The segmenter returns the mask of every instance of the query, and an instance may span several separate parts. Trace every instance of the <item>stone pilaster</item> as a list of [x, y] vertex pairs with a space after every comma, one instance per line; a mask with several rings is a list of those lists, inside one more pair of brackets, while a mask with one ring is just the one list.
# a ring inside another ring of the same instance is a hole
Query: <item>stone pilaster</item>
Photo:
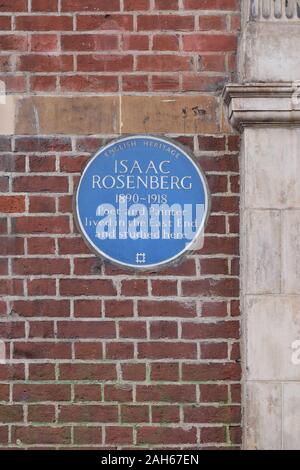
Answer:
[[300, 449], [300, 365], [297, 352], [300, 338], [300, 181], [300, 101], [298, 83], [300, 76], [300, 64], [299, 60], [300, 36], [299, 1], [244, 1], [244, 20], [239, 52], [240, 84], [228, 86], [223, 96], [228, 106], [230, 121], [242, 133], [241, 176], [241, 288], [243, 322], [244, 449]]

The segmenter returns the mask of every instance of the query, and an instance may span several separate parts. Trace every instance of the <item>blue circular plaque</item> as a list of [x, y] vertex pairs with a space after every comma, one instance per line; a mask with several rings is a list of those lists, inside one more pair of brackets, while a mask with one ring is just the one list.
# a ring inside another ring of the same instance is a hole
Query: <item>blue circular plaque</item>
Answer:
[[195, 162], [186, 149], [174, 142], [165, 138], [142, 135], [121, 138], [100, 149], [88, 163], [81, 176], [76, 195], [76, 216], [80, 230], [85, 239], [96, 253], [120, 265], [140, 269], [145, 269], [159, 267], [178, 258], [184, 253], [195, 248], [199, 239], [203, 233], [209, 210], [209, 194], [205, 178], [201, 169]]

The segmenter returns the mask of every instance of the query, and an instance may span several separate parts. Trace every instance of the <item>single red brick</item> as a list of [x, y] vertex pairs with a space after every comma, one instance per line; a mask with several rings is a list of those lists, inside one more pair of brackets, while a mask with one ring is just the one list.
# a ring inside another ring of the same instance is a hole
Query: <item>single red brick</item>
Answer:
[[24, 289], [23, 282], [22, 280], [10, 279], [5, 279], [1, 281], [0, 286], [0, 295], [6, 296], [7, 295], [13, 296], [22, 295], [24, 294]]
[[14, 344], [14, 359], [70, 359], [72, 355], [71, 350], [71, 343], [62, 343], [38, 342], [34, 342], [18, 342]]
[[184, 410], [184, 421], [190, 423], [239, 423], [241, 418], [241, 411], [239, 406], [207, 406], [195, 407], [187, 406]]
[[0, 16], [0, 27], [2, 31], [10, 30], [11, 28], [11, 17], [9, 16]]
[[41, 381], [45, 380], [46, 381], [55, 379], [55, 365], [53, 364], [41, 364], [35, 363], [37, 364], [29, 364], [29, 376], [30, 380]]
[[192, 73], [184, 73], [183, 76], [183, 84], [182, 82], [183, 91], [205, 91], [209, 92], [216, 91], [221, 91], [225, 85], [228, 80], [228, 76], [211, 76], [203, 75]]
[[57, 324], [57, 337], [60, 338], [111, 338], [116, 338], [116, 326], [114, 322], [110, 321], [77, 321], [71, 320], [73, 321], [59, 321]]
[[105, 302], [105, 316], [107, 317], [111, 317], [115, 318], [120, 317], [132, 317], [133, 315], [133, 302], [130, 300], [108, 300], [106, 301]]
[[150, 335], [151, 339], [161, 339], [166, 338], [170, 339], [174, 338], [178, 338], [178, 326], [176, 322], [161, 321], [157, 321], [155, 322], [151, 322], [150, 327]]
[[[1, 155], [0, 164], [0, 171], [7, 172], [25, 172], [25, 156], [19, 155], [10, 154], [6, 155]], [[6, 151], [10, 151], [10, 142], [7, 140], [4, 140], [0, 141], [0, 150], [1, 152]]]
[[205, 296], [228, 297], [239, 297], [239, 280], [235, 278], [226, 278], [224, 279], [209, 279], [190, 281], [183, 281], [182, 285], [183, 295], [186, 296]]
[[123, 36], [123, 49], [126, 50], [148, 50], [149, 48], [149, 36], [145, 35], [132, 34], [128, 34]]
[[201, 259], [201, 273], [202, 275], [206, 274], [215, 275], [228, 275], [229, 273], [229, 269], [228, 260], [226, 259], [222, 259], [218, 258], [216, 259], [212, 258], [208, 258], [206, 259]]
[[46, 279], [42, 278], [40, 279], [27, 279], [27, 283], [28, 295], [31, 296], [41, 296], [46, 295], [50, 296], [55, 295], [56, 291], [56, 284], [55, 279]]
[[93, 295], [115, 295], [116, 291], [114, 286], [111, 280], [105, 279], [94, 279], [90, 280], [82, 279], [60, 279], [60, 294], [63, 296], [78, 296], [82, 295], [86, 296]]
[[202, 55], [201, 58], [201, 68], [203, 71], [207, 71], [224, 72], [225, 70], [225, 55], [215, 54], [213, 55]]
[[186, 429], [179, 427], [174, 428], [168, 427], [159, 427], [152, 426], [148, 427], [139, 427], [137, 431], [137, 444], [154, 444], [158, 445], [167, 444], [196, 444], [196, 428], [192, 428]]
[[75, 384], [74, 387], [74, 391], [75, 401], [97, 401], [101, 400], [102, 395], [101, 390], [101, 386], [97, 384]]
[[0, 420], [3, 425], [5, 423], [22, 422], [23, 418], [23, 410], [21, 405], [9, 405], [5, 404], [7, 405], [0, 405]]
[[151, 366], [151, 380], [158, 381], [171, 381], [171, 382], [180, 380], [179, 379], [179, 364], [177, 363], [153, 363]]
[[202, 317], [222, 317], [227, 316], [227, 303], [225, 302], [204, 302], [202, 305]]
[[21, 275], [35, 275], [50, 274], [48, 275], [57, 274], [70, 274], [70, 262], [68, 259], [42, 258], [30, 258], [26, 259], [18, 258], [13, 260], [13, 268], [12, 266], [13, 273]]
[[57, 90], [56, 89], [56, 77], [54, 76], [42, 76], [36, 75], [30, 77], [30, 89], [31, 91], [40, 92], [45, 92], [49, 91], [49, 92]]
[[149, 0], [124, 0], [124, 9], [128, 11], [135, 11], [148, 10], [149, 8]]
[[116, 359], [114, 360], [123, 359], [132, 359], [134, 356], [134, 346], [132, 343], [120, 342], [114, 342], [110, 343], [106, 343], [106, 355], [107, 359]]
[[28, 254], [54, 254], [55, 252], [55, 241], [53, 238], [45, 237], [36, 237], [34, 238], [28, 238], [27, 241]]
[[68, 181], [67, 177], [63, 176], [20, 176], [14, 178], [13, 183], [13, 190], [17, 192], [55, 192], [53, 193], [62, 192], [68, 192]]
[[62, 11], [66, 11], [70, 12], [77, 11], [120, 11], [120, 0], [110, 0], [108, 3], [107, 0], [85, 0], [84, 3], [80, 0], [63, 0], [62, 5]]
[[42, 196], [30, 196], [29, 199], [29, 212], [32, 213], [55, 213], [56, 209], [55, 199], [54, 197]]
[[85, 343], [77, 342], [79, 343], [75, 343], [75, 357], [76, 359], [85, 360], [99, 360], [103, 359], [103, 351], [102, 344], [98, 342], [83, 342]]
[[228, 355], [228, 344], [226, 343], [218, 343], [212, 342], [214, 343], [201, 343], [200, 348], [201, 354], [201, 358], [204, 359], [227, 359]]
[[14, 321], [12, 322], [0, 323], [0, 337], [3, 339], [21, 338], [25, 337], [24, 322], [18, 321]]
[[102, 313], [101, 302], [101, 300], [75, 300], [74, 305], [74, 313], [75, 317], [100, 317]]
[[241, 403], [241, 396], [242, 392], [241, 385], [239, 384], [233, 384], [230, 386], [231, 396], [232, 402]]
[[[95, 92], [114, 92], [118, 91], [118, 80], [116, 76], [105, 76], [89, 75], [85, 76], [79, 75], [68, 75], [66, 76], [60, 76], [60, 82], [62, 91], [71, 92], [69, 91], [78, 92], [88, 91]], [[73, 160], [73, 163], [79, 162], [80, 157], [77, 158], [73, 157], [64, 157], [69, 158], [70, 162]], [[62, 171], [68, 171], [67, 169]]]
[[196, 389], [195, 385], [183, 385], [181, 384], [177, 385], [173, 384], [168, 385], [162, 384], [160, 385], [137, 385], [136, 393], [137, 395], [137, 401], [142, 402], [170, 402], [183, 403], [194, 402], [196, 399]]
[[195, 381], [224, 380], [240, 380], [241, 368], [239, 364], [233, 363], [209, 363], [205, 364], [183, 364], [182, 377], [184, 381]]
[[87, 31], [91, 30], [96, 31], [133, 31], [133, 15], [116, 14], [104, 15], [80, 15], [80, 13], [77, 17], [77, 31]]
[[158, 35], [154, 35], [153, 40], [153, 50], [162, 51], [178, 51], [179, 49], [179, 37], [176, 35], [156, 34]]
[[116, 366], [115, 364], [105, 363], [101, 364], [89, 363], [80, 364], [72, 363], [66, 364], [60, 364], [59, 368], [60, 370], [60, 380], [83, 380], [92, 381], [90, 380], [104, 381], [117, 380]]
[[155, 8], [158, 10], [178, 10], [178, 0], [155, 0]]
[[124, 444], [133, 444], [133, 428], [131, 427], [117, 426], [112, 427], [107, 425], [106, 430], [106, 444], [119, 444], [117, 445]]
[[119, 324], [119, 334], [121, 338], [146, 338], [147, 336], [146, 326], [146, 322], [136, 321], [121, 321]]
[[21, 213], [25, 211], [25, 197], [23, 196], [16, 196], [10, 195], [12, 196], [0, 196], [0, 212], [5, 213]]
[[237, 341], [237, 343], [233, 343], [231, 347], [230, 359], [232, 360], [239, 361], [241, 358], [240, 349], [240, 345]]
[[118, 418], [118, 409], [116, 405], [89, 405], [85, 404], [83, 405], [76, 404], [72, 405], [60, 405], [59, 422], [79, 422], [77, 423], [85, 422], [93, 422], [97, 423], [101, 422], [106, 423], [110, 423], [117, 422]]
[[67, 72], [73, 70], [73, 57], [70, 55], [63, 55], [55, 56], [51, 55], [31, 54], [20, 56], [17, 65], [17, 70], [25, 72]]
[[16, 137], [15, 148], [16, 152], [58, 152], [71, 151], [72, 149], [71, 139], [64, 137], [37, 137]]
[[239, 338], [239, 321], [221, 321], [223, 322], [211, 323], [197, 323], [187, 322], [183, 323], [182, 328], [182, 337], [190, 339], [199, 339], [214, 338], [212, 339], [223, 338], [229, 339], [232, 338]]
[[28, 48], [28, 38], [27, 36], [14, 34], [15, 35], [1, 35], [0, 38], [0, 47], [2, 51], [18, 51], [23, 52], [27, 50]]
[[[187, 302], [165, 301], [156, 301], [147, 300], [138, 302], [139, 314], [142, 317], [192, 317], [196, 317], [196, 304], [193, 302]], [[186, 281], [187, 284], [190, 281]]]
[[179, 359], [183, 358], [188, 359], [195, 359], [197, 355], [197, 349], [196, 344], [192, 343], [173, 343], [153, 342], [148, 343], [138, 343], [138, 358], [162, 359], [169, 358]]
[[71, 442], [71, 427], [66, 427], [50, 426], [52, 427], [44, 426], [15, 426], [13, 429], [12, 438], [14, 442], [20, 441], [24, 444], [46, 444], [50, 445], [57, 444], [63, 445], [61, 444], [69, 445]]
[[176, 296], [177, 294], [177, 281], [161, 280], [152, 280], [151, 287], [152, 285], [152, 295], [157, 296]]
[[16, 30], [29, 31], [58, 31], [73, 30], [73, 25], [72, 19], [70, 16], [62, 15], [28, 15], [24, 16], [20, 15], [21, 16], [16, 16]]
[[138, 280], [132, 279], [130, 280], [126, 280], [122, 281], [121, 293], [125, 296], [145, 296], [149, 293], [148, 292], [147, 280], [143, 280], [139, 279]]
[[133, 398], [133, 393], [132, 386], [130, 385], [105, 385], [104, 390], [104, 401], [128, 402], [131, 402]]
[[96, 444], [102, 444], [102, 430], [100, 426], [75, 426], [74, 429], [74, 443], [77, 444], [87, 445]]
[[230, 426], [229, 428], [230, 440], [232, 444], [241, 444], [242, 442], [242, 430], [241, 426]]
[[13, 391], [13, 399], [18, 402], [33, 402], [56, 401], [65, 401], [70, 400], [71, 396], [71, 385], [53, 384], [14, 384]]
[[139, 15], [138, 18], [137, 27], [138, 31], [153, 31], [157, 30], [162, 31], [170, 30], [177, 31], [194, 31], [194, 17], [191, 15], [167, 15], [162, 14], [158, 15]]
[[185, 35], [183, 38], [183, 47], [184, 51], [195, 52], [222, 52], [235, 51], [237, 47], [237, 36], [230, 34], [198, 34]]
[[1, 257], [0, 262], [0, 273], [1, 277], [2, 275], [4, 276], [8, 274], [8, 259], [3, 258], [3, 260]]
[[[59, 254], [85, 254], [91, 252], [87, 246], [82, 238], [75, 237], [77, 238], [58, 238], [58, 248]], [[80, 274], [84, 275], [88, 274], [87, 270], [78, 269], [78, 264], [81, 268], [83, 259], [79, 259], [75, 261], [75, 274]], [[95, 262], [94, 259], [88, 259]]]
[[9, 401], [9, 394], [10, 396], [9, 389], [9, 384], [0, 384], [0, 401]]
[[118, 48], [118, 35], [90, 34], [73, 34], [71, 35], [62, 35], [61, 40], [61, 46], [63, 51], [86, 51], [117, 50]]
[[26, 78], [23, 76], [6, 76], [0, 75], [0, 78], [3, 83], [4, 81], [6, 93], [19, 92], [25, 92], [26, 88], [26, 85], [24, 79]]
[[201, 432], [200, 439], [202, 444], [203, 443], [221, 443], [226, 442], [226, 428], [224, 427], [203, 427], [200, 432]]
[[53, 34], [34, 34], [32, 35], [31, 36], [31, 50], [37, 52], [52, 52], [58, 50], [58, 39], [57, 35]]
[[13, 303], [13, 311], [17, 314], [21, 316], [28, 317], [34, 317], [38, 316], [47, 317], [64, 317], [70, 315], [70, 305], [69, 301], [65, 300], [44, 299], [42, 300], [15, 300]]
[[152, 87], [153, 91], [178, 91], [179, 89], [179, 77], [178, 77], [171, 75], [154, 75], [152, 78]]
[[186, 56], [178, 56], [163, 54], [159, 55], [142, 55], [137, 57], [137, 70], [140, 71], [174, 71], [172, 72], [186, 71], [190, 70], [192, 66], [191, 63], [191, 58]]
[[32, 1], [31, 8], [33, 12], [38, 11], [48, 12], [57, 11], [58, 9], [58, 0], [30, 0]]
[[230, 312], [231, 316], [239, 316], [240, 314], [240, 303], [237, 299], [236, 301], [231, 301], [230, 304]]
[[189, 9], [193, 9], [197, 10], [197, 9], [201, 8], [201, 10], [237, 10], [238, 8], [238, 1], [236, 0], [200, 0], [200, 6], [199, 4], [199, 0], [184, 0], [184, 8]]
[[8, 433], [9, 427], [7, 426], [0, 426], [0, 443], [8, 446], [8, 441], [9, 437]]
[[148, 422], [149, 420], [149, 410], [148, 406], [144, 405], [122, 405], [121, 408], [121, 422], [124, 423], [137, 423]]
[[24, 254], [24, 241], [25, 240], [20, 237], [10, 236], [5, 236], [0, 238], [0, 255], [20, 255]]
[[0, 370], [0, 380], [3, 381], [14, 381], [25, 380], [25, 375], [24, 364], [2, 364]]
[[212, 16], [204, 15], [199, 17], [199, 29], [203, 31], [219, 31], [226, 30], [226, 15], [216, 15]]
[[78, 55], [78, 71], [89, 72], [89, 71], [108, 72], [115, 71], [113, 72], [124, 71], [133, 71], [133, 57], [129, 55], [111, 55], [113, 54], [105, 55], [101, 55], [97, 54], [87, 55], [81, 54], [83, 55]]
[[145, 364], [137, 363], [136, 364], [132, 363], [127, 363], [129, 364], [123, 364], [121, 365], [122, 375], [123, 380], [130, 381], [138, 382], [139, 381], [144, 381], [146, 377], [146, 369]]
[[54, 336], [54, 325], [53, 321], [46, 321], [42, 320], [44, 321], [31, 321], [29, 324], [30, 329], [29, 332], [29, 337], [32, 338], [53, 338]]
[[177, 406], [170, 406], [162, 405], [164, 406], [155, 405], [157, 406], [152, 406], [152, 419], [153, 423], [178, 423], [180, 420], [180, 408]]
[[128, 91], [126, 92], [135, 91], [139, 91], [141, 92], [148, 91], [148, 76], [146, 75], [139, 75], [133, 76], [127, 75], [123, 75], [122, 78], [122, 87], [123, 91]]

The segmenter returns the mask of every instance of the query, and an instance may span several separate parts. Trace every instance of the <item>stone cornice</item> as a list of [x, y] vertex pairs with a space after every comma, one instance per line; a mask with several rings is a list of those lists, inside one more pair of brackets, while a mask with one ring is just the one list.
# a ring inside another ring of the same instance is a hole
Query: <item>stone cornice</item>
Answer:
[[293, 21], [300, 21], [300, 0], [243, 0], [244, 14], [244, 18], [248, 21]]
[[287, 126], [300, 127], [300, 82], [295, 83], [249, 84], [242, 85], [236, 84], [230, 84], [224, 89], [223, 96], [224, 101], [228, 108], [229, 112], [229, 119], [233, 127], [237, 128], [238, 130], [242, 131], [244, 127], [253, 126], [277, 126], [282, 125]]

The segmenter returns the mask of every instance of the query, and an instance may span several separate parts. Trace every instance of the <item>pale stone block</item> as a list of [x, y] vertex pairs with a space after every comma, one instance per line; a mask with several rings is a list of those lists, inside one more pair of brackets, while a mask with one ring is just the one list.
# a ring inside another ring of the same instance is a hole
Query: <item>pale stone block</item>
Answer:
[[300, 210], [289, 210], [287, 211], [283, 211], [282, 218], [283, 223], [282, 240], [282, 279], [283, 291], [286, 293], [300, 293]]
[[240, 67], [242, 81], [246, 80], [249, 82], [277, 82], [298, 80], [300, 75], [300, 63], [299, 59], [300, 37], [300, 33], [299, 22], [295, 23], [291, 23], [291, 21], [275, 21], [254, 22], [247, 23], [241, 42]]
[[283, 394], [283, 450], [300, 450], [300, 383], [290, 383], [284, 385]]
[[245, 302], [245, 306], [246, 356], [247, 378], [250, 380], [273, 380], [278, 381], [293, 380], [300, 381], [300, 366], [295, 364], [293, 360], [295, 341], [300, 340], [300, 296], [247, 296]]
[[245, 131], [244, 141], [245, 149], [245, 171], [244, 175], [245, 195], [245, 208], [268, 208], [272, 209], [279, 208], [293, 208], [300, 207], [300, 187], [299, 183], [300, 165], [299, 153], [300, 141], [300, 129], [290, 128], [247, 128]]
[[18, 134], [36, 135], [35, 134], [47, 135], [52, 134], [106, 134], [118, 134], [120, 129], [119, 114], [119, 100], [118, 96], [87, 96], [69, 97], [57, 96], [53, 97], [49, 96], [21, 98], [16, 109], [16, 121], [15, 132]]
[[121, 133], [164, 133], [195, 134], [202, 133], [219, 132], [219, 125], [218, 112], [219, 106], [217, 98], [209, 95], [198, 95], [194, 96], [173, 94], [169, 96], [123, 96], [121, 102]]
[[249, 450], [276, 450], [281, 449], [281, 430], [282, 426], [281, 419], [281, 384], [276, 384], [252, 382], [246, 384], [246, 396], [245, 419], [245, 448]]
[[281, 230], [280, 217], [280, 212], [273, 210], [247, 210], [244, 215], [245, 239], [243, 266], [244, 292], [250, 294], [273, 293], [279, 293], [281, 280], [280, 275], [280, 235]]

